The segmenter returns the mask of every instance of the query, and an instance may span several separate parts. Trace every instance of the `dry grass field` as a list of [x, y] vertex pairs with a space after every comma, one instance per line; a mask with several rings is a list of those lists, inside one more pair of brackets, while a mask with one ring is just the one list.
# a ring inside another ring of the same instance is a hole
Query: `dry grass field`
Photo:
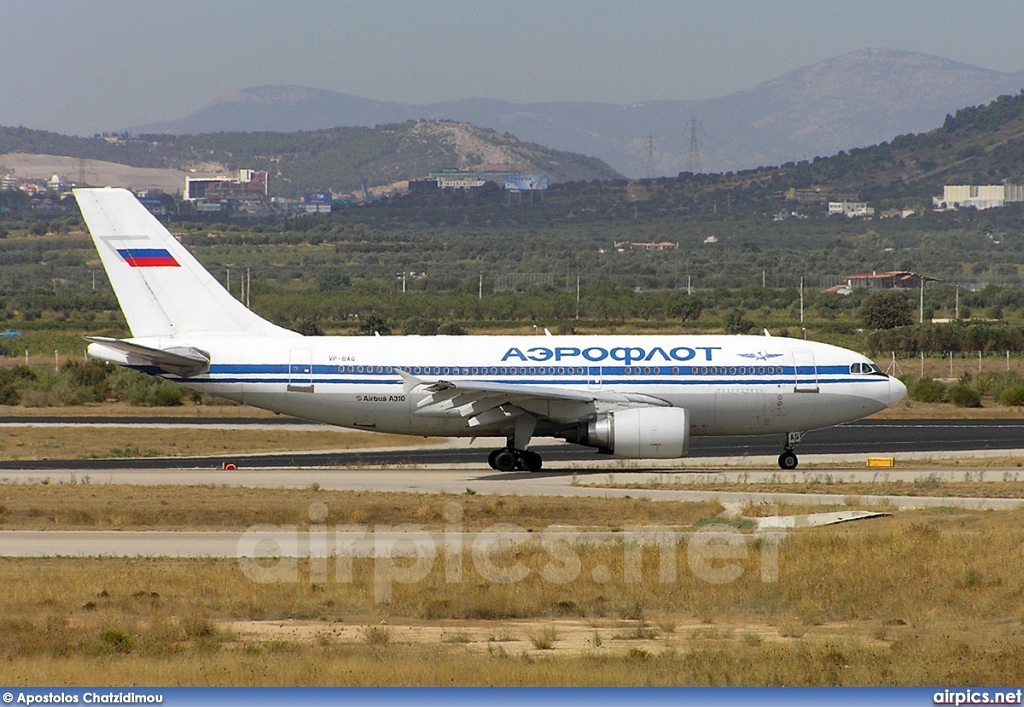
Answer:
[[202, 427], [188, 428], [85, 426], [73, 425], [50, 427], [6, 427], [0, 440], [0, 461], [90, 459], [247, 454], [292, 451], [342, 450], [435, 445], [443, 443], [445, 439], [416, 437], [330, 428], [315, 431], [280, 429], [211, 429]]
[[964, 482], [939, 480], [933, 477], [926, 477], [908, 481], [869, 481], [865, 482], [835, 481], [784, 482], [762, 481], [741, 483], [710, 481], [694, 483], [686, 481], [631, 483], [580, 483], [582, 487], [609, 488], [738, 492], [830, 494], [846, 497], [848, 505], [855, 505], [858, 498], [866, 496], [890, 496], [913, 497], [927, 496], [955, 498], [977, 497], [1022, 499], [1024, 504], [1024, 481], [992, 481]]
[[208, 419], [243, 418], [273, 419], [281, 416], [274, 413], [220, 399], [211, 399], [219, 404], [198, 404], [187, 401], [181, 405], [168, 407], [134, 406], [118, 402], [92, 403], [81, 405], [48, 407], [0, 406], [0, 423], [6, 418], [19, 417], [45, 418], [50, 417], [112, 417], [165, 418], [204, 418]]
[[572, 522], [582, 529], [609, 529], [632, 524], [658, 524], [682, 528], [719, 514], [723, 507], [716, 502], [694, 503], [657, 502], [624, 498], [571, 499], [566, 497], [429, 494], [287, 489], [242, 488], [218, 486], [137, 486], [84, 483], [81, 477], [74, 483], [0, 484], [0, 529], [77, 530], [243, 530], [256, 523], [309, 526], [309, 505], [322, 502], [329, 511], [325, 523], [345, 525], [366, 524], [373, 525], [411, 523], [436, 531], [446, 526], [445, 505], [457, 501], [463, 513], [459, 525], [467, 530], [477, 530], [498, 523], [512, 523], [527, 529], [541, 529], [553, 524]]
[[[527, 569], [521, 580], [497, 583], [468, 550], [457, 555], [461, 576], [449, 574], [453, 553], [440, 556], [415, 582], [391, 584], [391, 602], [379, 603], [380, 567], [374, 559], [353, 559], [351, 578], [339, 573], [332, 557], [323, 577], [314, 577], [309, 561], [300, 561], [293, 582], [253, 582], [234, 559], [0, 559], [0, 683], [18, 685], [109, 684], [224, 685], [837, 685], [1020, 684], [1024, 676], [1024, 511], [986, 512], [941, 508], [827, 528], [805, 529], [775, 541], [747, 536], [748, 544], [695, 559], [693, 541], [680, 540], [674, 547], [578, 546], [557, 551], [537, 543], [494, 551], [490, 567]], [[311, 501], [326, 503], [329, 523], [396, 524], [406, 522], [442, 529], [445, 503], [459, 502], [466, 530], [504, 521], [539, 530], [554, 522], [606, 529], [641, 522], [692, 530], [722, 510], [720, 505], [649, 502], [632, 499], [564, 499], [396, 494], [331, 494], [325, 491], [106, 487], [79, 485], [0, 486], [4, 508], [2, 527], [107, 527], [113, 505], [140, 511], [118, 528], [235, 527], [251, 522], [303, 524]], [[699, 563], [740, 571], [731, 581], [709, 582]]]

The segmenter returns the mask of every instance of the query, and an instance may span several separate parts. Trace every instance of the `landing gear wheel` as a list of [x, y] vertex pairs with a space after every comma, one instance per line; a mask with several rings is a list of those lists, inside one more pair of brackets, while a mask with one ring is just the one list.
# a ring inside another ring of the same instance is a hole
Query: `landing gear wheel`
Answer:
[[542, 467], [542, 459], [540, 455], [534, 452], [527, 451], [523, 451], [520, 456], [519, 462], [516, 466], [521, 470], [535, 473], [540, 471]]
[[501, 449], [495, 454], [492, 465], [494, 469], [504, 472], [516, 470], [517, 462], [517, 456], [512, 450], [506, 449]]
[[491, 451], [488, 457], [488, 463], [491, 468], [497, 470], [495, 462], [497, 455], [503, 450], [499, 449], [494, 449], [496, 450]]
[[785, 450], [779, 457], [778, 460], [779, 468], [786, 470], [792, 470], [797, 468], [798, 464], [798, 459], [796, 454], [789, 450]]

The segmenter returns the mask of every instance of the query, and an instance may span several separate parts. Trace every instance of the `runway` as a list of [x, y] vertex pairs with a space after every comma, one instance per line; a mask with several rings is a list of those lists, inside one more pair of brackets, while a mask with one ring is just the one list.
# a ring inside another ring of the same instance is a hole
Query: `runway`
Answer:
[[[846, 455], [877, 455], [894, 456], [935, 452], [992, 452], [1024, 449], [1024, 420], [923, 420], [864, 420], [808, 433], [796, 450], [802, 460], [821, 455], [834, 459]], [[88, 472], [136, 468], [195, 468], [218, 469], [225, 460], [246, 467], [337, 467], [455, 465], [467, 464], [482, 466], [488, 451], [498, 445], [498, 440], [484, 439], [472, 444], [467, 440], [457, 440], [443, 447], [351, 451], [138, 459], [10, 461], [0, 463], [0, 470], [64, 470]], [[321, 428], [305, 422], [284, 417], [271, 419], [153, 418], [3, 418], [0, 425], [85, 424], [98, 426], [121, 425], [158, 425], [166, 427], [214, 426], [228, 430], [237, 426], [258, 429], [262, 426], [290, 429]], [[780, 435], [697, 438], [691, 439], [690, 458], [715, 460], [729, 464], [756, 457], [775, 458], [782, 449], [783, 441]], [[604, 467], [613, 461], [592, 449], [539, 439], [531, 448], [543, 456], [546, 468], [562, 468], [591, 462]]]
[[648, 471], [613, 469], [596, 471], [498, 472], [476, 468], [385, 469], [358, 468], [332, 469], [261, 468], [234, 471], [183, 469], [112, 469], [85, 477], [66, 471], [41, 475], [32, 471], [3, 472], [0, 479], [5, 483], [164, 485], [214, 485], [231, 487], [440, 494], [483, 494], [609, 498], [614, 497], [643, 498], [658, 501], [715, 501], [734, 504], [755, 503], [848, 506], [848, 493], [805, 493], [672, 489], [673, 485], [770, 482], [799, 484], [814, 481], [830, 483], [908, 480], [925, 477], [932, 481], [979, 481], [979, 498], [957, 498], [945, 496], [860, 496], [859, 501], [900, 509], [947, 506], [951, 507], [1009, 509], [1024, 507], [1024, 499], [984, 497], [984, 481], [1024, 480], [1024, 469], [988, 469], [922, 468], [911, 470], [875, 470], [862, 467], [789, 472], [715, 469], [661, 470]]

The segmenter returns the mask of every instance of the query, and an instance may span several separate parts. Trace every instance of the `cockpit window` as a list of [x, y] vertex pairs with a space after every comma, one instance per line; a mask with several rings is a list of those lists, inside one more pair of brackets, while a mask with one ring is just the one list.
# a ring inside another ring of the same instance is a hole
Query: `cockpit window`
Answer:
[[850, 372], [853, 374], [876, 374], [880, 372], [878, 368], [873, 363], [853, 363], [850, 367]]

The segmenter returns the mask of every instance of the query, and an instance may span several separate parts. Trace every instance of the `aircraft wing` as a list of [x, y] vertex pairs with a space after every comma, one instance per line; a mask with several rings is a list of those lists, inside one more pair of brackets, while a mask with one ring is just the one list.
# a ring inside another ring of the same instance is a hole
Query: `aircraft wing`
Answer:
[[671, 405], [662, 399], [638, 393], [621, 393], [552, 387], [477, 381], [455, 381], [442, 379], [426, 380], [400, 370], [399, 374], [404, 380], [407, 393], [417, 389], [429, 394], [417, 403], [416, 413], [424, 415], [457, 416], [468, 419], [468, 426], [474, 427], [500, 422], [525, 413], [540, 417], [565, 421], [578, 419], [593, 403], [603, 403], [623, 408], [656, 406], [665, 407]]
[[[95, 357], [124, 365], [152, 365], [166, 372], [187, 377], [205, 372], [209, 369], [210, 357], [204, 352], [192, 347], [175, 347], [168, 349], [158, 349], [123, 340], [105, 337], [84, 337], [92, 343], [90, 354]], [[102, 347], [93, 350], [93, 346]]]

